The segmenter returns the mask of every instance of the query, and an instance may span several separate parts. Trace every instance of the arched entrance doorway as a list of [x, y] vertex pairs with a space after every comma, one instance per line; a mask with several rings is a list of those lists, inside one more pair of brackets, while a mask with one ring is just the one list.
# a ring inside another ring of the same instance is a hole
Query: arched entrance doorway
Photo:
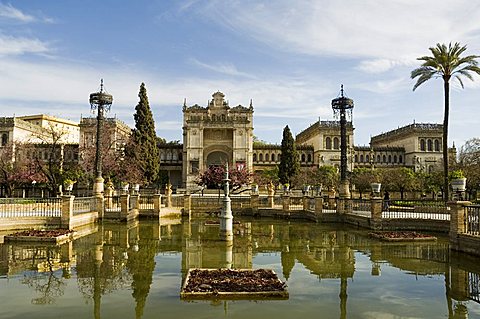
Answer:
[[224, 165], [228, 162], [229, 158], [227, 153], [222, 151], [213, 151], [207, 155], [206, 165], [207, 167], [214, 166]]

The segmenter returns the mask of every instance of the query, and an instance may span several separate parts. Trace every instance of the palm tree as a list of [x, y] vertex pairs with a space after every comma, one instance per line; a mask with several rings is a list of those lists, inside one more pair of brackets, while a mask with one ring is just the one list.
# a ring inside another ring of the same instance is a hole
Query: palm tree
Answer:
[[444, 200], [448, 200], [449, 196], [448, 179], [448, 134], [450, 79], [453, 77], [458, 80], [462, 88], [464, 87], [461, 77], [462, 75], [473, 81], [472, 72], [480, 75], [480, 68], [476, 59], [480, 57], [476, 55], [462, 56], [467, 46], [462, 46], [458, 43], [446, 45], [437, 43], [436, 47], [429, 48], [433, 56], [424, 56], [416, 59], [423, 62], [421, 66], [411, 72], [411, 79], [418, 78], [413, 88], [413, 91], [422, 84], [432, 78], [442, 78], [444, 82], [444, 110], [443, 133], [443, 152], [444, 174]]

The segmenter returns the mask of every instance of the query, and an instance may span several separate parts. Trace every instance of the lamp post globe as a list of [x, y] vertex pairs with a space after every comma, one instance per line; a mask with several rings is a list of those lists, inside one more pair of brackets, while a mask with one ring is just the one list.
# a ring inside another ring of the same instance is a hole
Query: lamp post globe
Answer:
[[92, 112], [97, 111], [96, 141], [95, 166], [95, 179], [93, 189], [94, 195], [99, 195], [103, 193], [104, 189], [104, 180], [102, 176], [102, 163], [101, 144], [103, 132], [104, 114], [109, 111], [111, 106], [113, 102], [113, 96], [109, 94], [104, 91], [103, 79], [102, 78], [99, 92], [91, 93], [89, 100]]

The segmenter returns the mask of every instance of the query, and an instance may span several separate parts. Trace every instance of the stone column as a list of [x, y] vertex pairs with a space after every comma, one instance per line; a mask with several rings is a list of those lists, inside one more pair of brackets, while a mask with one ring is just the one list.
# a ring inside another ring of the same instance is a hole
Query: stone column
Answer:
[[183, 216], [188, 216], [190, 219], [191, 213], [191, 195], [189, 194], [184, 194], [184, 203]]
[[61, 228], [70, 229], [72, 229], [71, 225], [73, 214], [73, 203], [75, 196], [71, 195], [63, 195], [62, 198], [61, 219]]
[[104, 217], [104, 209], [105, 211], [104, 204], [104, 196], [101, 194], [97, 196], [95, 196], [96, 202], [96, 208], [98, 213], [98, 217], [99, 219], [103, 219]]
[[310, 199], [308, 195], [304, 195], [302, 200], [303, 206], [303, 210], [306, 211], [309, 209], [309, 199]]
[[121, 206], [120, 219], [124, 219], [126, 220], [128, 215], [129, 209], [129, 205], [130, 195], [128, 194], [122, 194], [120, 197]]
[[465, 206], [472, 204], [468, 201], [456, 201], [452, 202], [448, 202], [448, 206], [450, 207], [450, 233], [449, 231], [450, 240], [455, 242], [460, 234], [464, 234], [466, 231], [465, 219], [466, 217], [465, 210]]
[[283, 194], [282, 198], [283, 210], [286, 214], [287, 213], [290, 211], [290, 195], [286, 194]]
[[320, 196], [316, 196], [315, 199], [315, 213], [318, 215], [322, 214], [323, 210], [323, 198]]
[[371, 199], [371, 227], [374, 229], [380, 229], [382, 226], [382, 209], [383, 203], [382, 199], [378, 197], [375, 197]]
[[332, 210], [333, 208], [334, 210], [336, 202], [335, 195], [335, 191], [333, 188], [332, 190], [328, 192], [328, 209]]
[[160, 217], [161, 201], [161, 194], [154, 194], [153, 197], [154, 210], [154, 214], [159, 217]]
[[252, 212], [254, 215], [258, 214], [259, 206], [259, 194], [257, 193], [253, 194], [251, 194], [250, 200]]
[[274, 196], [275, 192], [273, 183], [271, 181], [268, 186], [268, 207], [273, 208], [274, 206]]
[[166, 195], [165, 207], [172, 207], [172, 193], [171, 184], [167, 184], [167, 185], [165, 189], [165, 197]]

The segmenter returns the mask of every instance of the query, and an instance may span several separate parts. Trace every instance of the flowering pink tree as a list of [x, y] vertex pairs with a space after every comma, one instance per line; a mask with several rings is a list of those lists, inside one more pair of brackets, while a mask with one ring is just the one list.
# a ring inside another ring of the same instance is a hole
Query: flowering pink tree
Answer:
[[[225, 177], [225, 166], [210, 166], [210, 167], [198, 175], [196, 180], [196, 184], [204, 187], [217, 189], [222, 187], [223, 181]], [[243, 185], [249, 184], [253, 175], [245, 167], [241, 167], [233, 168], [229, 168], [229, 172], [230, 184], [233, 190], [239, 189]]]

